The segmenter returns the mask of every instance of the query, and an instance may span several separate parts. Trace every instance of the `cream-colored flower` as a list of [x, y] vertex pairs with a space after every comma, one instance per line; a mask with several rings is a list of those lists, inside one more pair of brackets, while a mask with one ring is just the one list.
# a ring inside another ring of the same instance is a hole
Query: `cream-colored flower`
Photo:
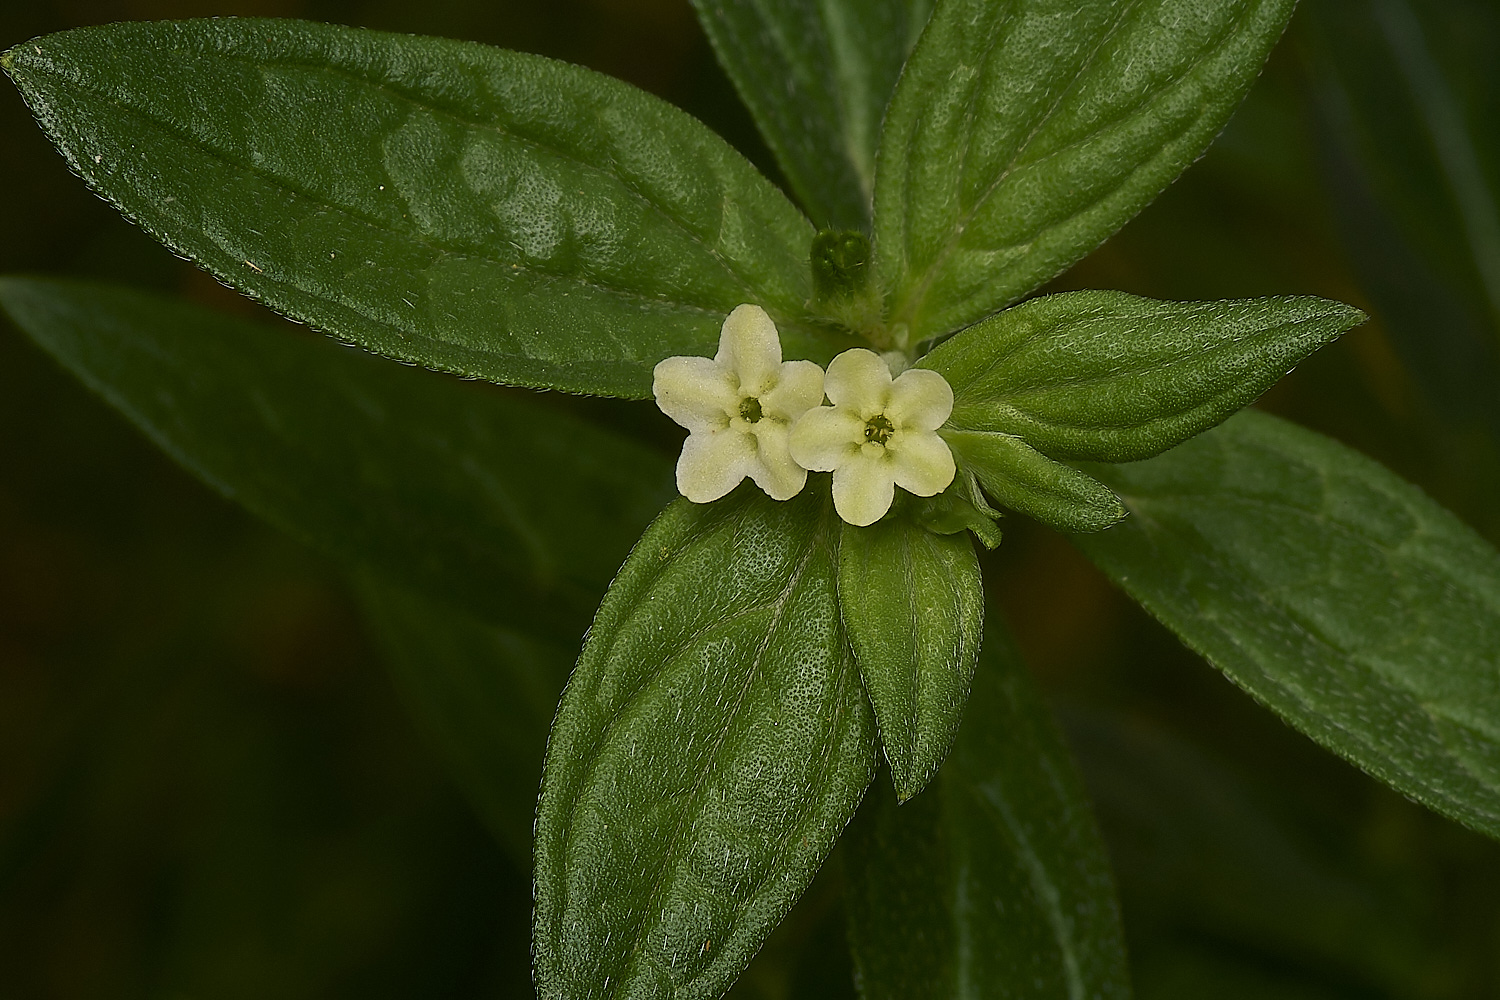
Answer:
[[678, 490], [691, 501], [701, 503], [720, 499], [748, 476], [775, 500], [788, 500], [804, 486], [808, 472], [792, 460], [787, 446], [792, 423], [823, 399], [823, 370], [814, 362], [802, 360], [783, 362], [778, 333], [772, 320], [760, 306], [746, 304], [735, 307], [723, 324], [718, 352], [714, 358], [681, 356], [664, 359], [654, 368], [654, 392], [661, 411], [689, 430], [676, 470]]
[[824, 390], [832, 404], [808, 411], [794, 426], [790, 444], [792, 457], [808, 470], [833, 472], [833, 499], [840, 518], [859, 527], [879, 520], [891, 508], [895, 485], [919, 496], [933, 496], [947, 488], [955, 476], [955, 462], [948, 446], [935, 432], [951, 415], [954, 399], [951, 387], [939, 373], [925, 369], [908, 369], [893, 380], [886, 361], [871, 351], [852, 348], [831, 361], [824, 380]]

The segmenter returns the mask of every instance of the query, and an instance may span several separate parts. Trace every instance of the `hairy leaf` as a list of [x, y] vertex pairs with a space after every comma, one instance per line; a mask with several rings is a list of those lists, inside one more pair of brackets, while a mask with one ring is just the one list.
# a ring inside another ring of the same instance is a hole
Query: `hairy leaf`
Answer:
[[1218, 423], [1259, 396], [1302, 359], [1366, 318], [1357, 308], [1310, 296], [1202, 302], [1165, 302], [1109, 291], [1078, 291], [1034, 299], [961, 332], [927, 354], [919, 363], [943, 374], [955, 392], [952, 426], [1015, 435], [1051, 457], [1123, 463], [1151, 457]]
[[836, 585], [837, 520], [826, 491], [809, 491], [783, 504], [748, 486], [711, 506], [678, 501], [643, 536], [604, 599], [560, 706], [548, 750], [537, 822], [535, 962], [542, 1000], [616, 997], [715, 998], [727, 988], [807, 885], [849, 819], [874, 772], [876, 731], [840, 621]]
[[1130, 994], [1122, 934], [1108, 865], [1081, 783], [1054, 723], [1007, 638], [992, 628], [986, 638], [962, 730], [932, 789], [904, 806], [879, 782], [852, 827], [842, 854], [848, 878], [851, 939], [864, 1000], [1055, 1000], [1125, 1000]]
[[516, 392], [460, 383], [450, 377], [394, 365], [290, 328], [247, 322], [161, 297], [87, 283], [0, 278], [0, 305], [30, 337], [126, 415], [172, 457], [221, 492], [315, 548], [445, 598], [487, 621], [511, 621], [574, 638], [635, 537], [670, 493], [670, 465], [661, 455]]
[[977, 478], [991, 498], [998, 503], [1060, 530], [1087, 532], [1101, 530], [1119, 521], [1125, 510], [1112, 492], [1086, 474], [1047, 457], [1013, 435], [946, 427], [940, 433], [965, 471]]
[[892, 322], [906, 324], [913, 343], [959, 329], [1023, 297], [1102, 242], [1154, 198], [1210, 144], [1250, 86], [1293, 10], [1292, 0], [946, 0], [938, 5], [899, 82], [882, 132], [875, 197], [876, 267], [889, 295]]
[[946, 757], [961, 720], [983, 628], [984, 595], [978, 562], [966, 533], [937, 535], [904, 518], [889, 518], [867, 527], [843, 525], [838, 566], [839, 598], [843, 621], [873, 708], [898, 798], [903, 801], [922, 791]]
[[694, 0], [701, 23], [802, 204], [819, 226], [869, 230], [874, 185], [875, 155], [881, 122], [901, 68], [931, 11], [932, 0]]
[[1377, 464], [1321, 436], [1262, 414], [1250, 412], [1148, 463], [1091, 469], [1123, 498], [1132, 516], [1112, 530], [1075, 540], [1121, 586], [1230, 678], [1311, 737], [1414, 799], [1491, 836], [1500, 836], [1500, 554], [1424, 494]]
[[494, 381], [647, 398], [654, 364], [669, 355], [712, 355], [724, 316], [741, 302], [760, 303], [781, 324], [788, 355], [826, 361], [837, 345], [796, 323], [810, 292], [807, 256], [813, 229], [791, 204], [734, 151], [693, 119], [635, 88], [576, 66], [468, 43], [284, 20], [216, 19], [85, 27], [23, 43], [0, 58], [47, 132], [85, 181], [159, 240], [276, 310], [382, 354]]

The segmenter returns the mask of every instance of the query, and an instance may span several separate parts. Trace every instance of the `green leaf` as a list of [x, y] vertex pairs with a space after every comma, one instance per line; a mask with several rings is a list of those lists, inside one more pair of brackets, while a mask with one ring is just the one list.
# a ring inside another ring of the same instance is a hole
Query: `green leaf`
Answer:
[[1209, 145], [1245, 94], [1291, 14], [1295, 0], [943, 0], [914, 50], [890, 104], [881, 140], [875, 197], [876, 269], [890, 297], [891, 322], [907, 325], [912, 343], [961, 328], [1025, 296], [1090, 251], [1150, 202]]
[[1110, 491], [1088, 475], [1044, 456], [1014, 435], [945, 427], [940, 433], [967, 474], [977, 477], [991, 497], [998, 503], [1058, 529], [1085, 532], [1101, 530], [1119, 521], [1125, 510]]
[[875, 154], [882, 119], [902, 66], [931, 12], [932, 0], [694, 0], [702, 24], [797, 196], [819, 226], [868, 230], [874, 186]]
[[1151, 462], [1092, 470], [1123, 498], [1132, 516], [1110, 531], [1075, 540], [1116, 582], [1230, 678], [1310, 737], [1411, 797], [1490, 836], [1500, 836], [1500, 555], [1456, 518], [1388, 470], [1328, 439], [1259, 413], [1249, 412]]
[[233, 286], [296, 319], [385, 355], [494, 381], [649, 398], [653, 365], [668, 355], [713, 355], [723, 318], [739, 303], [760, 303], [781, 326], [787, 356], [826, 361], [839, 345], [796, 322], [810, 293], [810, 224], [751, 165], [695, 120], [633, 87], [575, 66], [475, 44], [284, 20], [217, 19], [85, 27], [23, 43], [0, 60], [70, 164], [91, 187], [157, 238]]
[[840, 610], [875, 716], [898, 798], [903, 802], [923, 790], [946, 757], [961, 720], [983, 628], [984, 592], [978, 563], [967, 534], [936, 535], [904, 518], [889, 518], [868, 527], [842, 526], [838, 573]]
[[850, 935], [864, 1000], [942, 1000], [1090, 998], [1128, 998], [1130, 994], [1122, 934], [1108, 865], [1081, 783], [1053, 721], [1006, 637], [992, 629], [986, 639], [963, 728], [932, 790], [902, 807], [880, 781], [852, 826], [842, 850], [849, 886]]
[[369, 573], [356, 576], [356, 589], [367, 625], [379, 644], [404, 699], [429, 731], [456, 781], [521, 871], [530, 869], [534, 810], [549, 726], [572, 661], [572, 649], [513, 629], [498, 627]]
[[680, 501], [666, 511], [639, 541], [605, 598], [559, 708], [548, 750], [537, 820], [535, 962], [542, 1000], [582, 997], [716, 997], [727, 988], [807, 885], [853, 812], [875, 769], [875, 728], [839, 618], [835, 561], [838, 522], [825, 491], [809, 491], [783, 504], [747, 485], [710, 506]]
[[1363, 312], [1339, 302], [1305, 296], [1202, 302], [1163, 302], [1110, 291], [1078, 291], [1034, 299], [961, 332], [929, 352], [919, 363], [944, 375], [956, 394], [951, 426], [1014, 435], [1053, 458], [1121, 462], [1149, 458], [1213, 426], [1258, 397], [1306, 356], [1365, 319]]
[[382, 361], [303, 332], [240, 320], [156, 296], [79, 282], [0, 278], [0, 305], [30, 337], [144, 430], [157, 445], [207, 483], [307, 544], [354, 566], [368, 566], [491, 621], [508, 621], [574, 638], [634, 538], [670, 493], [670, 463], [659, 454], [517, 392], [500, 390]]

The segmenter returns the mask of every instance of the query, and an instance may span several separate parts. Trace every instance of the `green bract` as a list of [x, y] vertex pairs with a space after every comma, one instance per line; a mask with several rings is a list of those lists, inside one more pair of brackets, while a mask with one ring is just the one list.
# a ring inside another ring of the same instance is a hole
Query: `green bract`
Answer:
[[1364, 320], [1361, 311], [1339, 303], [1304, 296], [1216, 302], [1161, 302], [1115, 292], [1083, 291], [1036, 298], [961, 332], [927, 354], [920, 363], [944, 375], [955, 392], [951, 425], [958, 429], [1016, 435], [1053, 458], [1126, 463], [1152, 457], [1217, 424], [1253, 400], [1310, 353]]
[[812, 881], [886, 757], [890, 770], [859, 817], [845, 861], [852, 943], [864, 997], [1129, 997], [1116, 904], [1103, 852], [1065, 747], [1002, 632], [980, 649], [986, 602], [975, 538], [999, 545], [994, 503], [1079, 535], [1079, 545], [1174, 632], [1287, 720], [1400, 790], [1490, 835], [1500, 832], [1500, 555], [1413, 488], [1328, 440], [1240, 410], [1311, 353], [1363, 320], [1358, 309], [1313, 297], [1170, 303], [1101, 290], [1025, 298], [1101, 242], [1172, 182], [1224, 126], [1291, 14], [1291, 0], [938, 0], [697, 0], [701, 19], [802, 205], [800, 209], [700, 123], [637, 89], [575, 66], [473, 44], [287, 21], [226, 19], [82, 28], [16, 46], [0, 62], [85, 182], [162, 242], [273, 309], [377, 353], [497, 383], [644, 398], [662, 361], [695, 435], [740, 422], [749, 457], [767, 432], [753, 364], [709, 362], [731, 310], [764, 308], [816, 397], [820, 366], [853, 346], [871, 397], [849, 402], [806, 454], [895, 464], [903, 440], [887, 367], [930, 389], [908, 407], [922, 441], [936, 496], [902, 494], [866, 528], [840, 521], [821, 472], [783, 503], [744, 485], [711, 503], [670, 502], [670, 459], [566, 402], [401, 368], [289, 330], [100, 285], [0, 279], [0, 305], [24, 331], [208, 483], [343, 563], [401, 688], [511, 856], [526, 863], [534, 786], [535, 981], [544, 1000], [720, 997]]
[[983, 587], [971, 544], [966, 534], [935, 534], [899, 517], [864, 528], [843, 525], [839, 553], [839, 595], [841, 612], [880, 731], [881, 740], [900, 800], [907, 800], [924, 788], [946, 755], [957, 730], [980, 642], [983, 620]]

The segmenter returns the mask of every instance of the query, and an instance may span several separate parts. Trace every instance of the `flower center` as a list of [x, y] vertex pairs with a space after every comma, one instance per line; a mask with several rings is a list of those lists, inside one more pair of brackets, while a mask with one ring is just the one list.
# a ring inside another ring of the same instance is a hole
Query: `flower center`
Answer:
[[752, 397], [746, 397], [741, 402], [739, 412], [741, 417], [750, 423], [755, 423], [762, 419], [764, 415], [758, 398]]
[[894, 431], [893, 424], [882, 414], [877, 414], [869, 419], [864, 430], [865, 441], [884, 446]]

